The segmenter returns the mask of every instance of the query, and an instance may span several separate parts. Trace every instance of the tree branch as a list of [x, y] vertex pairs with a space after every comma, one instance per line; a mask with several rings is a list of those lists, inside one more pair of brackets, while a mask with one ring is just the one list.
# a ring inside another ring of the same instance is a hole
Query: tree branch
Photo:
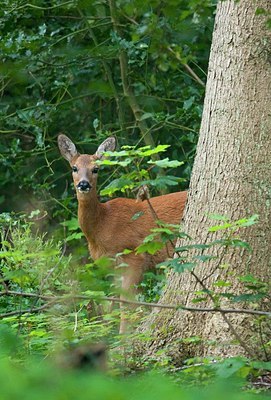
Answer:
[[222, 309], [218, 307], [212, 307], [214, 308], [206, 307], [187, 307], [182, 305], [162, 304], [128, 300], [126, 299], [121, 299], [114, 297], [108, 297], [104, 296], [98, 297], [86, 295], [67, 295], [57, 296], [43, 295], [36, 293], [32, 293], [12, 291], [0, 291], [0, 297], [7, 296], [14, 296], [30, 298], [35, 298], [49, 301], [43, 306], [39, 307], [32, 309], [34, 310], [29, 309], [20, 311], [15, 311], [8, 313], [0, 314], [0, 319], [4, 318], [8, 316], [22, 314], [27, 313], [38, 312], [46, 308], [50, 307], [50, 305], [70, 299], [71, 300], [90, 300], [94, 299], [102, 301], [108, 301], [116, 303], [121, 303], [142, 306], [153, 308], [170, 309], [178, 311], [201, 312], [212, 312], [216, 313], [229, 314], [233, 313], [238, 314], [247, 314], [259, 316], [265, 316], [271, 318], [271, 312], [267, 312], [258, 310], [244, 309]]
[[53, 304], [55, 303], [55, 300], [53, 300], [49, 302], [40, 307], [32, 308], [24, 310], [13, 311], [1, 314], [0, 315], [0, 319], [6, 318], [12, 316], [27, 314], [32, 314], [37, 313], [44, 310], [48, 308]]
[[199, 77], [192, 69], [188, 64], [184, 63], [176, 52], [170, 47], [168, 47], [168, 49], [175, 57], [185, 68], [189, 73], [201, 86], [205, 87], [205, 84]]
[[[121, 129], [123, 129], [125, 122], [125, 114], [123, 108], [122, 110], [121, 100], [116, 87], [113, 79], [111, 70], [109, 65], [104, 61], [102, 61], [102, 64], [107, 77], [108, 81], [113, 93], [117, 106], [118, 116]], [[88, 20], [79, 7], [77, 8], [81, 18], [84, 20], [88, 30], [96, 47], [98, 46], [98, 42], [91, 26]]]
[[[127, 99], [130, 107], [134, 115], [134, 117], [139, 128], [142, 136], [146, 144], [152, 146], [150, 147], [155, 147], [155, 143], [151, 133], [145, 120], [141, 119], [143, 113], [138, 103], [133, 91], [130, 86], [128, 76], [129, 76], [127, 55], [124, 50], [120, 50], [119, 59], [121, 75], [122, 82], [124, 95]], [[109, 4], [111, 15], [112, 24], [115, 31], [119, 37], [121, 37], [121, 33], [119, 29], [119, 25], [115, 0], [109, 0]], [[155, 155], [156, 159], [159, 159], [159, 156]]]

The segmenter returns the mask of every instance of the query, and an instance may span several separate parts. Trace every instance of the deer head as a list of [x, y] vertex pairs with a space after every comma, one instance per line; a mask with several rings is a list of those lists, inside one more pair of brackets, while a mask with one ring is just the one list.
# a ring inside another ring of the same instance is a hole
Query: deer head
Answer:
[[76, 190], [79, 195], [86, 195], [92, 191], [96, 191], [96, 187], [97, 177], [99, 169], [99, 165], [97, 164], [97, 160], [102, 160], [105, 152], [110, 151], [115, 151], [116, 141], [114, 137], [110, 137], [105, 140], [98, 148], [95, 154], [91, 155], [85, 154], [80, 154], [77, 150], [75, 144], [66, 136], [61, 133], [58, 137], [58, 145], [61, 153], [64, 158], [70, 163], [72, 170], [72, 174], [74, 183]]

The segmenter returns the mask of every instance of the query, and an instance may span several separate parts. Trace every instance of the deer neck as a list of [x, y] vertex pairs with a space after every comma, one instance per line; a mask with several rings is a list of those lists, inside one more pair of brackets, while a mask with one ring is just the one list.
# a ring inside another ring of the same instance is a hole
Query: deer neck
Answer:
[[83, 194], [77, 194], [78, 202], [78, 216], [79, 224], [83, 233], [86, 237], [89, 243], [95, 242], [98, 223], [101, 216], [102, 210], [102, 206], [98, 199], [96, 192], [92, 191], [95, 193]]

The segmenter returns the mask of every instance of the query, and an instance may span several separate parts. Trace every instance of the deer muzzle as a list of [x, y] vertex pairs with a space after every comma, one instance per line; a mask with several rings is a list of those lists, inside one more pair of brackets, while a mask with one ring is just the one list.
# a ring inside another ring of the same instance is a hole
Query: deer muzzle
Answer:
[[82, 193], [88, 193], [92, 187], [88, 181], [84, 180], [83, 180], [81, 181], [80, 181], [76, 187], [79, 192]]

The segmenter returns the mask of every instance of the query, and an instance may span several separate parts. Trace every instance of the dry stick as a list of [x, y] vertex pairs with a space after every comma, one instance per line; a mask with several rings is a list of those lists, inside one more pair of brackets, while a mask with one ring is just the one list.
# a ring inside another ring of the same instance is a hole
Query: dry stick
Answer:
[[[180, 305], [163, 304], [142, 302], [116, 298], [117, 297], [108, 297], [102, 296], [100, 297], [96, 297], [97, 300], [114, 302], [117, 303], [124, 303], [134, 305], [140, 305], [152, 308], [155, 307], [155, 308], [170, 309], [178, 311], [205, 312], [217, 312], [226, 314], [226, 313], [249, 314], [253, 315], [266, 316], [271, 318], [271, 312], [267, 312], [255, 310], [245, 309], [222, 309], [218, 307], [214, 308], [205, 307], [207, 308], [188, 307]], [[44, 306], [48, 307], [52, 304], [65, 300], [71, 299], [72, 300], [90, 300], [94, 298], [86, 295], [68, 295], [56, 296], [40, 295], [35, 293], [31, 293], [11, 291], [2, 291], [0, 293], [0, 297], [5, 296], [16, 296], [38, 298], [42, 300], [46, 300], [50, 301]], [[6, 316], [15, 315], [21, 313], [31, 313], [31, 309], [28, 310], [11, 312], [12, 314], [8, 313], [4, 314], [0, 314], [0, 318], [4, 318]], [[41, 308], [35, 308], [33, 312], [37, 312]]]

